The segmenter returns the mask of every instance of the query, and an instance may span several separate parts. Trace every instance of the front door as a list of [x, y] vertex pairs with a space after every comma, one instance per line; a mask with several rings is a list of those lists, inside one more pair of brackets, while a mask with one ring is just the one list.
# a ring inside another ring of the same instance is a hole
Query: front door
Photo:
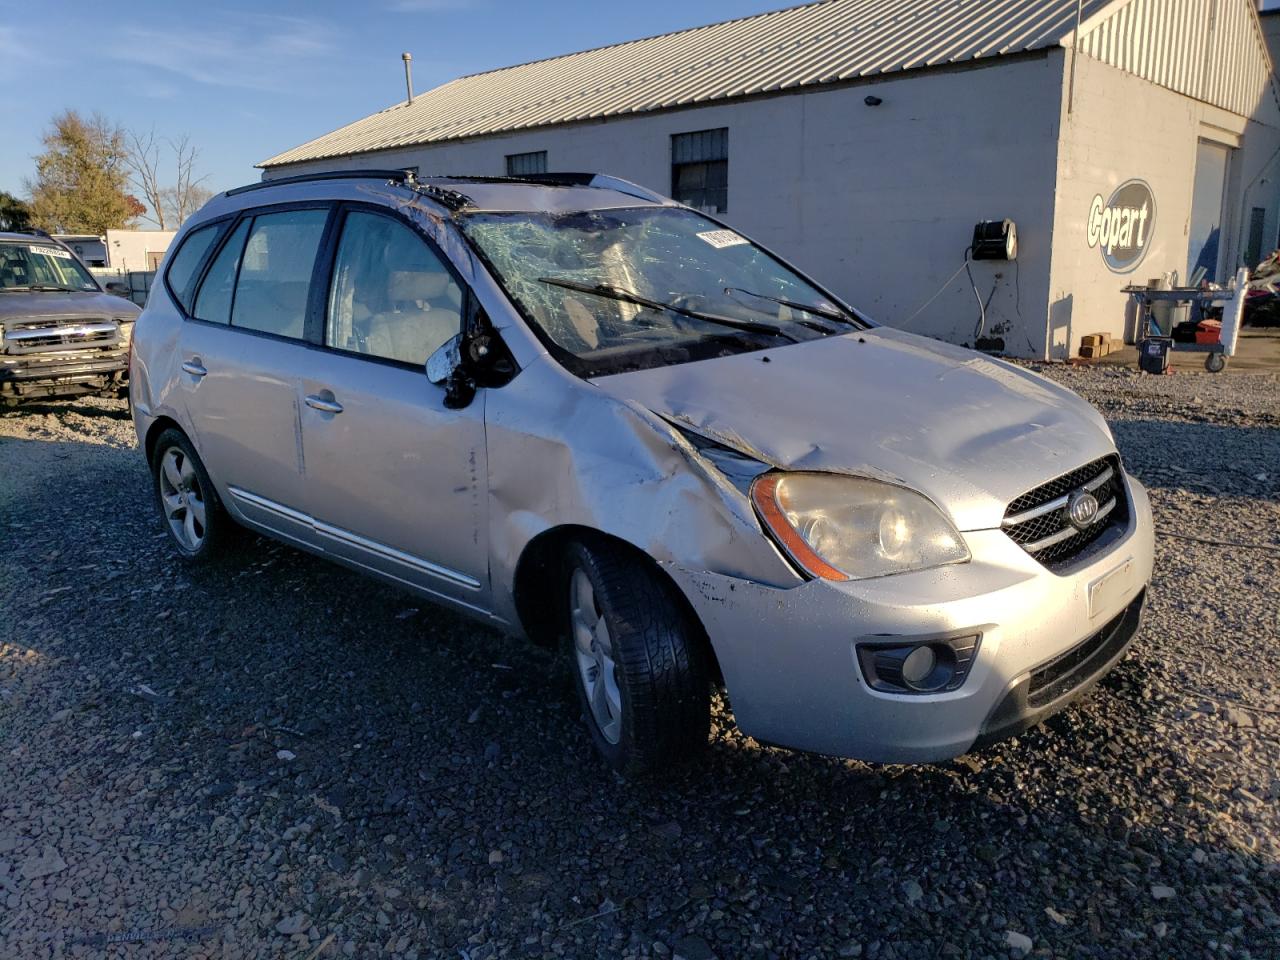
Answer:
[[476, 610], [488, 610], [488, 542], [485, 504], [487, 471], [482, 393], [464, 410], [446, 409], [443, 389], [429, 382], [423, 369], [428, 355], [460, 330], [464, 287], [431, 245], [400, 218], [371, 209], [345, 210], [335, 250], [325, 318], [324, 350], [314, 350], [302, 384], [301, 420], [307, 507], [325, 551], [430, 595]]
[[210, 265], [180, 336], [182, 388], [194, 442], [221, 496], [244, 518], [290, 541], [312, 545], [312, 528], [303, 511], [301, 439], [299, 420], [299, 382], [311, 351], [303, 341], [312, 270], [329, 210], [310, 208], [259, 214], [242, 218]]

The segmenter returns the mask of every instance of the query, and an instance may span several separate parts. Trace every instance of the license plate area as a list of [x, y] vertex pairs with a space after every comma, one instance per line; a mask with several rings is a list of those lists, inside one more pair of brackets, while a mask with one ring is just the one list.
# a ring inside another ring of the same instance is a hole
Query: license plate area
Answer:
[[1088, 613], [1091, 620], [1101, 615], [1114, 612], [1131, 591], [1135, 564], [1133, 558], [1128, 558], [1121, 564], [1089, 583], [1088, 588]]

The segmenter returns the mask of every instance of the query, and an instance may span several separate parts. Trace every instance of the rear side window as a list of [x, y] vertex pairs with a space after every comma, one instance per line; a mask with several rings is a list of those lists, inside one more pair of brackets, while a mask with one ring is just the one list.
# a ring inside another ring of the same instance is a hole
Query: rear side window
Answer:
[[171, 291], [185, 312], [190, 313], [197, 268], [218, 235], [220, 226], [216, 224], [198, 229], [188, 234], [167, 268], [167, 279]]
[[197, 319], [224, 324], [229, 322], [237, 269], [251, 221], [245, 220], [240, 223], [224, 245], [210, 266], [200, 287], [192, 312]]
[[328, 209], [307, 209], [260, 215], [254, 218], [245, 248], [236, 285], [230, 325], [297, 339], [303, 339], [312, 272], [328, 214]]

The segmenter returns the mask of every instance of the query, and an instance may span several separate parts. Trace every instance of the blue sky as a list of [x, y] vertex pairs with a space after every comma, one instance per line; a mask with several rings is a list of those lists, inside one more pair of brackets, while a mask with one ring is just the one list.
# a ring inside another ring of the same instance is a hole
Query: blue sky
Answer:
[[404, 98], [401, 51], [413, 53], [415, 87], [419, 92], [460, 75], [790, 5], [784, 0], [653, 0], [627, 4], [582, 0], [542, 3], [505, 0], [315, 0], [305, 3], [138, 1], [98, 9], [74, 0], [0, 0], [0, 112], [0, 189], [22, 194], [22, 179], [32, 176], [40, 136], [53, 114], [70, 107], [89, 114], [96, 111], [129, 128], [175, 137], [186, 132], [199, 148], [207, 186], [219, 190], [257, 179], [254, 163]]

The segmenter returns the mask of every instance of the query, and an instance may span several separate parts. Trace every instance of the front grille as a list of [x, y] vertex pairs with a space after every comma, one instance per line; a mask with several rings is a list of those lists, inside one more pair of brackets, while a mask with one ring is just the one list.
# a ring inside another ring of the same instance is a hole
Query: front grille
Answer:
[[[1010, 503], [1002, 523], [1004, 532], [1036, 559], [1051, 569], [1064, 567], [1077, 558], [1107, 532], [1128, 523], [1128, 510], [1119, 457], [1111, 456], [1097, 460], [1048, 482], [1020, 496]], [[1094, 521], [1081, 528], [1075, 527], [1068, 514], [1068, 499], [1077, 492], [1090, 492], [1098, 502], [1098, 512]]]
[[92, 319], [61, 319], [57, 320], [21, 323], [5, 330], [3, 340], [5, 354], [15, 356], [74, 350], [107, 349], [120, 346], [121, 338], [119, 325], [112, 320]]
[[1145, 591], [1142, 591], [1130, 604], [1099, 631], [1066, 652], [1039, 667], [1031, 673], [1026, 700], [1032, 708], [1038, 708], [1051, 703], [1093, 677], [1124, 648], [1136, 629], [1137, 618], [1141, 612]]

